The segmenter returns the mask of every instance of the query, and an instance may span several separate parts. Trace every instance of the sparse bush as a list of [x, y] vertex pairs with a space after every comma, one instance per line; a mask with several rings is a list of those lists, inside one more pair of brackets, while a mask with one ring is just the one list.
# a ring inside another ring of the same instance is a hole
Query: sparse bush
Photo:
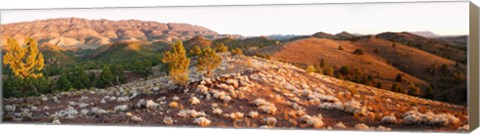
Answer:
[[162, 62], [166, 64], [167, 64], [169, 71], [169, 75], [170, 79], [176, 83], [180, 84], [184, 83], [188, 81], [188, 74], [189, 70], [188, 69], [190, 61], [190, 60], [186, 55], [186, 51], [181, 41], [177, 41], [176, 43], [172, 44], [172, 50], [168, 51], [163, 54]]
[[422, 90], [413, 83], [410, 83], [408, 87], [408, 94], [411, 95], [419, 95], [421, 91]]
[[243, 55], [242, 49], [238, 48], [234, 49], [232, 51], [233, 56], [234, 55]]
[[330, 67], [326, 67], [324, 71], [324, 74], [330, 76], [334, 76], [334, 71], [333, 67], [329, 66]]
[[316, 70], [314, 66], [311, 65], [309, 66], [305, 69], [307, 73], [311, 73], [316, 72]]
[[111, 71], [109, 66], [105, 65], [104, 66], [102, 70], [102, 72], [98, 79], [95, 83], [95, 86], [98, 87], [103, 88], [108, 86], [112, 86], [113, 84], [114, 78], [115, 80], [113, 73], [112, 75], [112, 71]]
[[399, 89], [400, 89], [400, 85], [396, 83], [393, 83], [391, 89], [391, 91], [396, 92], [400, 92]]
[[219, 56], [216, 55], [215, 51], [210, 48], [206, 48], [204, 49], [203, 49], [201, 54], [199, 56], [196, 66], [199, 71], [206, 71], [206, 74], [209, 78], [211, 75], [211, 71], [219, 66], [222, 60]]
[[443, 73], [441, 74], [446, 74], [450, 72], [450, 71], [448, 66], [444, 64], [444, 65], [441, 66], [439, 71]]
[[228, 51], [228, 47], [223, 44], [224, 43], [220, 43], [216, 45], [215, 51], [218, 52], [227, 52]]
[[395, 79], [396, 82], [403, 82], [403, 79], [402, 74], [397, 74], [396, 78]]
[[344, 50], [344, 49], [341, 44], [338, 48], [338, 50]]
[[424, 97], [428, 99], [432, 99], [433, 101], [435, 94], [435, 92], [433, 87], [432, 86], [428, 86], [425, 91], [425, 93]]
[[343, 75], [348, 75], [350, 72], [350, 67], [348, 66], [342, 66], [339, 71], [340, 74]]
[[321, 68], [325, 68], [326, 66], [326, 62], [322, 57], [320, 61], [320, 66]]
[[362, 49], [357, 49], [353, 51], [353, 54], [359, 55], [363, 55], [364, 53]]
[[202, 52], [201, 48], [199, 46], [195, 45], [190, 51], [190, 54], [193, 56], [197, 56], [201, 54]]

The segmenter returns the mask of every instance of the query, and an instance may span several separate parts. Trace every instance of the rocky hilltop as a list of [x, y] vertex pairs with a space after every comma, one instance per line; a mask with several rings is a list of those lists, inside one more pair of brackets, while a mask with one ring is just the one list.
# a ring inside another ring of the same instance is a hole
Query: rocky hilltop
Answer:
[[227, 37], [238, 38], [242, 36], [236, 35], [222, 35], [204, 27], [194, 25], [179, 23], [162, 23], [150, 21], [130, 20], [126, 20], [114, 21], [102, 19], [100, 20], [92, 20], [77, 18], [57, 18], [59, 19], [36, 20], [37, 21], [15, 23], [2, 25], [0, 27], [2, 29], [1, 38], [2, 45], [5, 44], [8, 38], [15, 38], [21, 43], [25, 37], [31, 37], [40, 42], [40, 44], [47, 43], [65, 47], [72, 47], [77, 48], [77, 46], [85, 45], [94, 46], [109, 44], [113, 42], [130, 41], [141, 41], [156, 42], [160, 41], [169, 42], [177, 40], [186, 40], [196, 36], [202, 36], [209, 39], [214, 39]]
[[213, 78], [202, 78], [193, 66], [190, 67], [190, 82], [184, 87], [173, 86], [164, 74], [156, 74], [145, 80], [141, 79], [117, 86], [104, 89], [82, 90], [25, 98], [10, 98], [4, 100], [4, 106], [5, 114], [3, 118], [4, 122], [23, 122], [57, 124], [94, 124], [178, 126], [226, 127], [249, 128], [294, 128], [391, 131], [389, 130], [464, 131], [468, 130], [466, 108], [461, 106], [419, 98], [350, 82], [323, 75], [308, 72], [289, 64], [254, 57], [232, 56], [228, 54], [221, 54], [223, 61], [219, 68], [215, 69]]

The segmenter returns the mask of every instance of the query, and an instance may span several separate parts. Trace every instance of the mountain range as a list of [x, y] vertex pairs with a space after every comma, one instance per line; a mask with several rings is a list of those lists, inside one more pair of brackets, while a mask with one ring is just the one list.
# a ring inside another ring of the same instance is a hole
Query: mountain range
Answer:
[[2, 29], [1, 40], [2, 45], [6, 43], [7, 38], [12, 38], [16, 39], [21, 43], [25, 37], [31, 37], [39, 42], [39, 44], [47, 43], [66, 48], [96, 48], [100, 46], [117, 42], [127, 41], [170, 42], [178, 40], [186, 40], [196, 36], [202, 36], [210, 39], [214, 39], [227, 37], [236, 38], [241, 38], [241, 35], [223, 35], [215, 32], [204, 27], [181, 23], [161, 23], [150, 21], [128, 20], [112, 21], [103, 19], [99, 20], [92, 20], [77, 18], [60, 18], [58, 19], [36, 20], [37, 21], [15, 23], [2, 25], [0, 27]]

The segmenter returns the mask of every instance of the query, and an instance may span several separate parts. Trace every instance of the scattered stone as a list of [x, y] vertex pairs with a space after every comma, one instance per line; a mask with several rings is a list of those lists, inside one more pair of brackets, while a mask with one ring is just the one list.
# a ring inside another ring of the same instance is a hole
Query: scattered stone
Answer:
[[347, 128], [342, 122], [338, 122], [340, 123], [335, 124], [334, 128], [341, 129], [346, 129]]
[[375, 130], [380, 131], [391, 131], [391, 128], [386, 127], [382, 126], [378, 126]]
[[103, 104], [107, 103], [106, 102], [106, 100], [105, 99], [101, 99], [100, 103]]
[[384, 116], [381, 120], [382, 123], [391, 124], [396, 122], [396, 120], [397, 122], [396, 117], [392, 116]]
[[220, 115], [222, 114], [222, 110], [220, 108], [216, 108], [213, 110], [213, 114]]
[[264, 118], [264, 123], [265, 121], [266, 125], [271, 126], [275, 126], [275, 125], [277, 122], [276, 118], [272, 117], [266, 117], [268, 118]]
[[70, 101], [69, 100], [68, 105], [72, 106], [76, 106], [78, 104], [76, 102]]
[[174, 101], [178, 101], [180, 98], [177, 96], [175, 96], [171, 99]]
[[111, 96], [109, 99], [109, 101], [114, 101], [118, 99], [114, 96]]
[[119, 97], [117, 98], [117, 102], [126, 102], [130, 100], [130, 98], [126, 96], [124, 97]]
[[52, 124], [58, 125], [62, 123], [57, 119], [54, 119], [52, 122]]
[[8, 112], [14, 112], [16, 109], [17, 108], [13, 105], [5, 105], [4, 110]]
[[42, 94], [41, 99], [43, 102], [44, 102], [48, 101], [48, 98], [43, 95]]
[[159, 91], [159, 87], [155, 87], [151, 90], [154, 91]]
[[156, 103], [152, 100], [148, 100], [146, 103], [146, 107], [149, 109], [157, 109], [160, 105]]
[[192, 122], [202, 127], [204, 127], [210, 125], [211, 121], [204, 117], [201, 117], [197, 118]]
[[133, 120], [131, 121], [140, 122], [144, 120], [140, 117], [134, 115], [129, 119]]
[[249, 111], [249, 115], [251, 118], [255, 118], [258, 117], [259, 113], [256, 111], [251, 111], [250, 113]]
[[119, 112], [125, 112], [129, 110], [129, 109], [128, 105], [124, 104], [126, 105], [121, 105], [115, 106], [114, 111]]
[[33, 106], [29, 109], [32, 111], [38, 111], [39, 110], [38, 107], [34, 106]]
[[370, 127], [367, 125], [363, 123], [359, 123], [361, 124], [356, 124], [355, 127], [356, 129], [361, 130], [370, 130]]
[[107, 114], [107, 111], [103, 109], [96, 107], [92, 107], [90, 111], [91, 113], [98, 116], [99, 115], [103, 115]]
[[89, 106], [89, 104], [81, 102], [81, 103], [78, 104], [79, 108], [82, 109], [88, 106]]
[[191, 105], [195, 105], [200, 104], [200, 100], [196, 97], [191, 97], [189, 100], [189, 102]]
[[71, 106], [67, 106], [69, 107], [65, 109], [57, 112], [54, 114], [60, 117], [71, 119], [75, 118], [78, 113], [78, 111], [74, 108]]
[[168, 126], [173, 125], [174, 122], [172, 118], [170, 117], [166, 117], [163, 119], [163, 123], [166, 125], [170, 125]]
[[144, 99], [140, 99], [136, 104], [136, 107], [139, 108], [146, 108], [146, 101]]

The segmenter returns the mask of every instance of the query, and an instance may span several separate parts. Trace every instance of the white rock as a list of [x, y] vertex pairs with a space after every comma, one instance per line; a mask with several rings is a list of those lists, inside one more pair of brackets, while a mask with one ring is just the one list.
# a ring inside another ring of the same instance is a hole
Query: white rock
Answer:
[[111, 96], [109, 99], [109, 101], [114, 101], [118, 99], [114, 96]]
[[213, 114], [220, 115], [222, 114], [222, 110], [220, 108], [216, 108], [213, 110]]
[[126, 96], [124, 97], [119, 97], [117, 98], [117, 102], [126, 102], [130, 100], [130, 98]]
[[419, 118], [417, 116], [413, 115], [407, 115], [409, 116], [405, 116], [403, 119], [405, 124], [414, 124], [418, 122]]
[[334, 127], [338, 129], [346, 129], [347, 127], [341, 122], [340, 122], [336, 124], [335, 125]]
[[259, 113], [256, 111], [251, 111], [250, 113], [249, 111], [249, 115], [251, 118], [255, 118], [258, 117]]
[[196, 97], [191, 97], [189, 100], [189, 101], [191, 105], [195, 105], [200, 104], [200, 100]]
[[198, 117], [200, 118], [196, 118], [193, 122], [193, 123], [203, 127], [206, 126], [210, 125], [211, 123], [211, 121], [204, 117]]
[[146, 101], [144, 99], [140, 99], [136, 104], [136, 107], [139, 108], [146, 108]]
[[88, 106], [89, 106], [89, 104], [81, 102], [81, 103], [78, 104], [79, 108], [82, 109]]
[[71, 106], [67, 106], [69, 107], [65, 109], [57, 112], [54, 114], [60, 117], [72, 119], [75, 118], [78, 113], [78, 111], [74, 108]]
[[268, 118], [264, 118], [264, 123], [265, 121], [266, 125], [271, 126], [275, 126], [275, 125], [277, 122], [276, 118], [272, 117], [266, 117]]
[[370, 127], [367, 125], [363, 123], [359, 123], [361, 124], [356, 124], [355, 127], [356, 129], [361, 130], [370, 130]]
[[174, 96], [172, 99], [172, 100], [177, 101], [180, 99], [178, 96]]
[[172, 118], [170, 117], [166, 117], [163, 119], [163, 123], [166, 125], [173, 125], [174, 122]]
[[13, 112], [17, 109], [16, 108], [14, 105], [5, 105], [4, 108], [5, 111], [9, 112]]
[[155, 91], [159, 91], [159, 87], [155, 87], [151, 90]]
[[54, 119], [52, 122], [52, 124], [56, 124], [57, 125], [62, 123], [57, 119]]
[[386, 127], [382, 126], [378, 126], [375, 130], [380, 131], [391, 131], [391, 128]]
[[95, 115], [103, 115], [107, 114], [107, 111], [103, 109], [96, 107], [92, 107], [90, 111], [92, 113]]
[[159, 107], [160, 105], [156, 103], [152, 100], [148, 100], [146, 103], [146, 107], [149, 109], [155, 109]]
[[133, 120], [131, 121], [140, 122], [144, 120], [140, 117], [136, 116], [133, 116], [129, 119]]
[[126, 105], [119, 105], [114, 107], [114, 111], [119, 112], [125, 112], [129, 110], [129, 109], [128, 105], [124, 104]]
[[381, 120], [382, 123], [391, 124], [391, 123], [395, 123], [397, 121], [396, 118], [397, 117], [391, 116], [384, 116]]

